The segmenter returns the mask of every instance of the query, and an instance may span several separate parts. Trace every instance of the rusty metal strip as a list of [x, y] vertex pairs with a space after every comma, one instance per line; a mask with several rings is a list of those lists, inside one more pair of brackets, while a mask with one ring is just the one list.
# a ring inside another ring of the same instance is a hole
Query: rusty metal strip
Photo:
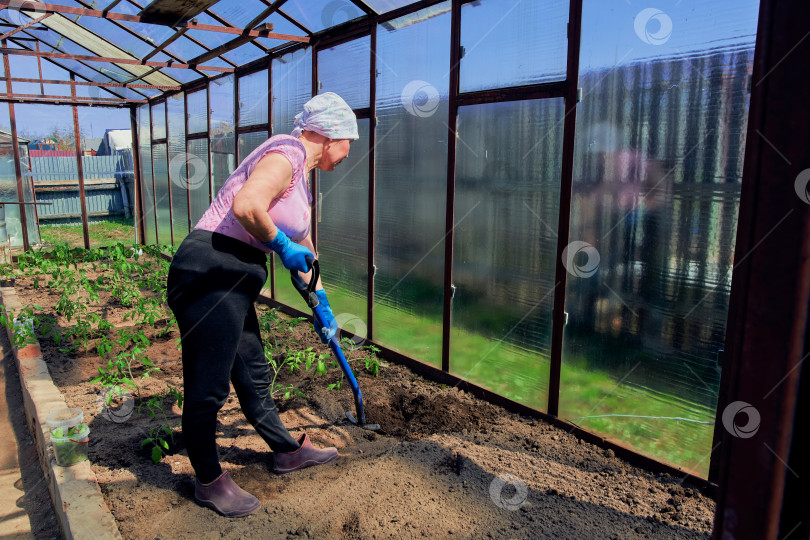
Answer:
[[46, 58], [69, 59], [74, 60], [104, 62], [133, 65], [144, 65], [154, 67], [159, 67], [183, 69], [194, 69], [232, 73], [235, 69], [215, 66], [195, 66], [171, 62], [163, 62], [143, 61], [135, 59], [105, 57], [85, 55], [76, 55], [59, 53], [39, 52], [28, 50], [13, 49], [3, 48], [0, 53], [15, 54], [25, 56], [38, 56]]
[[444, 247], [443, 310], [441, 364], [442, 371], [449, 372], [450, 364], [451, 317], [453, 289], [452, 280], [454, 225], [454, 214], [457, 126], [458, 110], [459, 104], [458, 99], [460, 84], [460, 48], [461, 4], [459, 0], [453, 0], [451, 10], [450, 65], [448, 126], [448, 148], [446, 178], [446, 215]]
[[577, 84], [579, 72], [579, 66], [582, 8], [582, 0], [570, 0], [569, 12], [568, 53], [565, 92], [565, 112], [563, 128], [563, 142], [561, 170], [560, 199], [558, 219], [554, 298], [552, 312], [552, 332], [549, 381], [548, 413], [556, 417], [559, 411], [560, 385], [563, 339], [564, 335], [566, 281], [567, 274], [563, 262], [562, 254], [569, 240], [572, 194], [577, 98]]
[[184, 89], [180, 86], [164, 86], [145, 84], [115, 83], [113, 82], [105, 83], [78, 81], [69, 81], [45, 79], [20, 78], [14, 77], [10, 78], [4, 77], [0, 77], [0, 82], [7, 80], [14, 82], [37, 83], [42, 84], [91, 86], [117, 88], [133, 88], [156, 89], [166, 91], [178, 91]]

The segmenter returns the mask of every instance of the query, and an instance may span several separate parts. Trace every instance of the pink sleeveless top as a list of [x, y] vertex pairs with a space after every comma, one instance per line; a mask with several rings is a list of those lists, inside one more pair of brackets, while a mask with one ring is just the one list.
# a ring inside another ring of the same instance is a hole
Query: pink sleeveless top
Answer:
[[272, 251], [244, 229], [234, 216], [232, 207], [234, 198], [261, 159], [269, 153], [278, 153], [287, 158], [292, 165], [293, 173], [291, 184], [283, 195], [273, 200], [267, 212], [276, 226], [296, 242], [301, 242], [310, 232], [310, 206], [312, 199], [305, 175], [306, 152], [302, 143], [297, 139], [289, 135], [277, 135], [264, 142], [246, 157], [239, 166], [229, 177], [219, 191], [215, 199], [195, 226], [195, 230], [206, 230], [216, 232], [237, 239], [265, 252]]

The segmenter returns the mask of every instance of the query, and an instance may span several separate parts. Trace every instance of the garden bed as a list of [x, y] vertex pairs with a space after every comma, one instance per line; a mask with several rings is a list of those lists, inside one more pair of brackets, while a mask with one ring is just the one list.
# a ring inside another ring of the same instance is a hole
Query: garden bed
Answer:
[[[241, 413], [233, 391], [219, 415], [217, 439], [223, 469], [229, 470], [238, 484], [261, 499], [263, 509], [244, 519], [226, 519], [193, 501], [193, 472], [183, 447], [177, 398], [183, 385], [177, 327], [162, 303], [161, 279], [165, 283], [166, 262], [147, 254], [136, 260], [123, 248], [104, 254], [97, 252], [72, 268], [66, 251], [52, 262], [26, 261], [14, 272], [20, 303], [29, 305], [46, 364], [69, 406], [81, 408], [90, 431], [89, 457], [103, 494], [124, 538], [252, 538], [289, 537], [346, 538], [490, 537], [531, 538], [554, 536], [562, 538], [686, 538], [709, 537], [715, 503], [677, 477], [653, 474], [628, 464], [605, 451], [541, 421], [523, 418], [455, 389], [424, 380], [403, 367], [387, 363], [368, 348], [347, 351], [365, 398], [367, 421], [380, 424], [383, 434], [364, 430], [347, 423], [344, 412], [354, 410], [349, 384], [330, 389], [342, 379], [309, 325], [258, 305], [270, 356], [277, 365], [288, 359], [277, 380], [281, 418], [295, 437], [306, 429], [315, 444], [337, 446], [342, 456], [336, 463], [279, 477], [271, 473], [271, 453]], [[89, 383], [116, 360], [128, 359], [131, 378], [120, 387], [134, 397], [114, 400], [105, 408], [105, 380]], [[291, 374], [288, 365], [297, 359], [301, 362]], [[175, 435], [157, 431], [162, 424]], [[167, 441], [167, 451], [154, 435]], [[307, 370], [307, 357], [314, 360]]]

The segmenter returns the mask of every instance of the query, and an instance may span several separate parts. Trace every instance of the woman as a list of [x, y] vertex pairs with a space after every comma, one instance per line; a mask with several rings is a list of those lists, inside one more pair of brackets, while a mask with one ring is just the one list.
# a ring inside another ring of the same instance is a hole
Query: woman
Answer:
[[[310, 236], [310, 194], [306, 175], [315, 168], [331, 172], [349, 153], [350, 141], [358, 139], [356, 118], [349, 106], [333, 92], [313, 97], [296, 117], [293, 135], [276, 135], [259, 146], [232, 173], [194, 229], [181, 244], [171, 264], [167, 285], [168, 303], [176, 317], [181, 335], [184, 388], [182, 428], [189, 458], [196, 474], [195, 500], [227, 517], [242, 517], [254, 512], [261, 506], [257, 498], [238, 487], [219, 464], [215, 440], [217, 414], [227, 398], [232, 382], [244, 414], [274, 453], [273, 468], [277, 474], [285, 474], [306, 467], [327, 463], [339, 458], [336, 448], [316, 449], [305, 434], [294, 440], [282, 423], [271, 395], [269, 366], [263, 349], [254, 303], [267, 279], [266, 253], [276, 251], [286, 269], [302, 272], [305, 278], [309, 268], [305, 258], [313, 256], [314, 248]], [[337, 327], [320, 282], [316, 291], [327, 314], [331, 334]]]

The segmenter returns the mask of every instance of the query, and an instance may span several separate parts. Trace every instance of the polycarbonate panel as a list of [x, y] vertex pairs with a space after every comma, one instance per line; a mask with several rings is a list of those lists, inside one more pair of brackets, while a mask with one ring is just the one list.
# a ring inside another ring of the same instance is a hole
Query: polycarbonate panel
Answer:
[[[669, 5], [664, 12], [624, 4], [587, 0], [583, 11], [582, 72], [578, 83], [585, 95], [578, 107], [571, 226], [566, 262], [568, 273], [566, 307], [569, 317], [565, 331], [560, 402], [561, 416], [592, 431], [602, 433], [655, 458], [671, 462], [705, 477], [710, 463], [720, 376], [718, 355], [724, 344], [740, 191], [757, 9], [757, 1]], [[634, 18], [635, 32], [608, 34], [593, 31]], [[610, 58], [629, 54], [647, 57], [616, 67]]]
[[212, 177], [214, 197], [218, 191], [236, 167], [236, 155], [234, 113], [234, 75], [229, 75], [211, 81], [209, 85], [210, 99], [210, 142]]
[[365, 4], [366, 4], [378, 13], [386, 13], [393, 10], [413, 3], [415, 0], [363, 0]]
[[154, 179], [157, 214], [157, 238], [159, 244], [166, 245], [172, 245], [171, 230], [171, 209], [169, 191], [169, 183], [167, 149], [165, 143], [159, 144], [154, 144], [152, 148], [152, 162]]
[[[229, 23], [239, 28], [243, 28], [263, 11], [267, 8], [267, 5], [259, 0], [218, 0], [209, 10], [225, 19]], [[221, 25], [221, 23], [212, 23], [214, 24]]]
[[139, 144], [139, 154], [141, 170], [141, 197], [142, 205], [141, 212], [144, 225], [144, 237], [143, 242], [148, 245], [157, 243], [155, 227], [155, 205], [152, 172], [152, 156], [149, 132], [150, 128], [149, 113], [149, 105], [144, 105], [138, 108]]
[[330, 91], [339, 95], [353, 108], [362, 108], [369, 107], [370, 81], [370, 37], [367, 36], [327, 49], [318, 52], [318, 60], [319, 94]]
[[266, 54], [263, 50], [259, 48], [254, 44], [250, 43], [245, 44], [240, 46], [233, 50], [223, 54], [222, 56], [226, 58], [230, 61], [238, 65], [243, 65], [265, 56]]
[[255, 149], [262, 143], [268, 139], [268, 131], [261, 131], [251, 133], [239, 134], [238, 139], [238, 160], [240, 163]]
[[255, 73], [242, 77], [238, 78], [238, 124], [240, 127], [268, 123], [268, 74], [267, 70], [262, 70]]
[[316, 32], [363, 16], [364, 12], [349, 0], [288, 0], [282, 7], [283, 11], [310, 30]]
[[312, 96], [312, 49], [307, 47], [272, 60], [272, 94], [273, 100], [272, 117], [272, 135], [283, 134], [289, 134], [293, 129], [295, 115], [302, 110], [303, 106]]
[[[0, 202], [20, 201], [16, 180], [17, 178], [14, 157], [13, 146], [10, 140], [6, 139], [0, 145]], [[20, 205], [4, 205], [5, 213], [5, 224], [9, 242], [12, 247], [24, 247], [21, 222]], [[5, 108], [7, 104], [3, 103], [1, 107]], [[6, 127], [7, 123], [2, 126]]]
[[[150, 52], [155, 47], [118, 27], [110, 21], [104, 19], [92, 17], [81, 17], [77, 24], [103, 38], [108, 42], [113, 44], [137, 58], [141, 58]], [[158, 29], [150, 28], [144, 37], [152, 37], [156, 40], [160, 39], [156, 32], [160, 31], [160, 35], [166, 35], [171, 36], [173, 32], [165, 27], [158, 27]], [[130, 25], [137, 25], [141, 27], [153, 27], [156, 25], [148, 25], [136, 23], [124, 23]], [[92, 47], [92, 44], [87, 44], [88, 47]], [[165, 37], [156, 43], [160, 43]]]
[[547, 99], [459, 107], [455, 184], [453, 285], [450, 371], [456, 375], [541, 411], [547, 408], [560, 186], [564, 105], [562, 99]]
[[192, 229], [210, 204], [210, 180], [208, 160], [208, 139], [195, 139], [187, 142], [188, 161], [184, 171], [188, 180], [190, 203], [190, 214]]
[[462, 56], [460, 66], [460, 91], [464, 92], [478, 90], [546, 82], [565, 79], [567, 59], [567, 28], [569, 4], [568, 0], [550, 0], [527, 2], [516, 2], [512, 0], [485, 0], [463, 5], [461, 11], [461, 34]]
[[155, 140], [166, 138], [166, 105], [165, 100], [152, 106], [151, 118], [152, 122], [152, 139]]
[[369, 119], [360, 119], [358, 123], [359, 139], [351, 143], [349, 155], [333, 172], [318, 172], [318, 187], [320, 192], [318, 214], [318, 248], [322, 279], [338, 324], [343, 329], [365, 338], [367, 325], [368, 249], [369, 144]]
[[[27, 205], [25, 208], [27, 233], [29, 245], [39, 244], [41, 240], [39, 230], [36, 208], [32, 205]], [[34, 197], [33, 180], [29, 177], [25, 177], [22, 182], [23, 190], [23, 196], [20, 200], [28, 202], [34, 202]], [[29, 150], [25, 142], [18, 142], [18, 151], [21, 163], [26, 164], [30, 163], [29, 156]]]
[[208, 112], [207, 93], [206, 88], [198, 91], [190, 93], [186, 95], [187, 104], [188, 130], [188, 134], [206, 132], [208, 128]]
[[[422, 18], [417, 22], [401, 26], [394, 20], [394, 31], [381, 26], [378, 31], [377, 52], [380, 75], [377, 80], [376, 182], [375, 253], [374, 341], [422, 361], [437, 365], [441, 363], [442, 312], [446, 199], [448, 84], [447, 73], [449, 52], [450, 15], [447, 11], [440, 15]], [[449, 9], [449, 1], [439, 6]]]
[[173, 237], [174, 245], [178, 245], [189, 232], [189, 212], [188, 191], [189, 185], [186, 172], [189, 157], [186, 152], [185, 131], [184, 93], [177, 93], [167, 98], [168, 122], [169, 175], [171, 184], [171, 196]]

